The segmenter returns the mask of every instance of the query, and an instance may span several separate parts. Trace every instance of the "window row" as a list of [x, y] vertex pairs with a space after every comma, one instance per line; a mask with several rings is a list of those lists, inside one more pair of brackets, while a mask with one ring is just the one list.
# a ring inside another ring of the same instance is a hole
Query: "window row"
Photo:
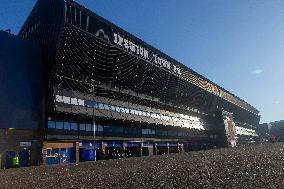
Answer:
[[177, 114], [180, 116], [170, 116], [162, 114], [151, 112], [142, 111], [140, 110], [127, 108], [98, 102], [89, 100], [84, 100], [76, 98], [66, 96], [56, 95], [55, 97], [55, 101], [57, 102], [69, 104], [79, 106], [83, 106], [91, 108], [94, 108], [98, 110], [106, 110], [115, 112], [119, 113], [130, 114], [140, 116], [168, 121], [172, 121], [183, 127], [189, 128], [193, 128], [201, 130], [205, 130], [204, 125], [204, 123], [198, 117], [194, 117], [182, 114]]
[[74, 131], [78, 130], [77, 123], [70, 122], [54, 121], [48, 121], [48, 128], [51, 129], [67, 130], [74, 130]]
[[[171, 136], [187, 136], [187, 132], [182, 132], [166, 130], [150, 129], [144, 129], [128, 127], [115, 126], [109, 125], [105, 125], [97, 124], [95, 128], [96, 132], [115, 133], [119, 134], [134, 135], [144, 135]], [[54, 129], [59, 130], [72, 131], [89, 132], [93, 132], [94, 130], [93, 124], [89, 123], [79, 123], [63, 121], [48, 121], [48, 129]]]
[[236, 134], [241, 135], [256, 136], [257, 136], [256, 131], [252, 129], [249, 129], [241, 127], [236, 126], [235, 129], [236, 127]]

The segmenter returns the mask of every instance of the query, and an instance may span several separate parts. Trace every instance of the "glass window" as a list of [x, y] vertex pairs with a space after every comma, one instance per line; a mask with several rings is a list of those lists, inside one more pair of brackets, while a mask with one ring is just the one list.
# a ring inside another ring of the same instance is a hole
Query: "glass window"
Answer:
[[85, 131], [86, 130], [85, 125], [86, 124], [80, 124], [79, 126], [81, 131]]
[[142, 129], [142, 133], [143, 135], [147, 135], [148, 133], [147, 129]]
[[156, 118], [159, 119], [160, 119], [160, 114], [156, 114]]
[[52, 149], [51, 148], [47, 148], [47, 156], [51, 156], [52, 154]]
[[86, 131], [90, 132], [90, 131], [94, 130], [92, 128], [92, 125], [90, 124], [86, 124]]
[[168, 135], [171, 136], [177, 136], [179, 134], [175, 131], [168, 131]]
[[104, 104], [103, 103], [99, 103], [99, 105], [98, 103], [99, 109], [104, 109]]
[[136, 128], [126, 128], [128, 127], [124, 128], [125, 130], [125, 134], [140, 134], [141, 130], [140, 130]]
[[137, 115], [138, 115], [138, 110], [134, 110], [134, 114]]
[[106, 110], [110, 110], [110, 106], [106, 104], [104, 104], [104, 109]]
[[63, 97], [59, 95], [56, 95], [56, 102], [63, 102]]
[[115, 111], [115, 106], [113, 106], [111, 105], [110, 107], [112, 111]]
[[70, 123], [68, 122], [64, 122], [64, 129], [66, 130], [70, 130]]
[[93, 106], [92, 101], [88, 100], [86, 102], [85, 100], [85, 105], [88, 107], [92, 107]]
[[137, 115], [140, 115], [138, 116], [142, 115], [142, 111], [138, 110], [137, 113]]
[[101, 132], [103, 131], [103, 126], [101, 125], [97, 125], [96, 127], [96, 131]]
[[145, 135], [154, 135], [155, 134], [155, 130], [149, 129], [142, 129], [142, 134]]
[[114, 131], [117, 133], [123, 133], [123, 129], [124, 131], [123, 127], [114, 127]]
[[125, 110], [122, 106], [120, 109], [121, 113], [125, 113]]
[[123, 127], [111, 126], [104, 126], [104, 132], [109, 133], [123, 133]]
[[78, 102], [76, 98], [71, 98], [71, 104], [76, 105], [78, 105]]
[[63, 122], [56, 122], [56, 129], [63, 129]]
[[106, 126], [105, 124], [104, 128], [104, 132], [107, 133], [111, 133], [112, 131], [113, 133], [112, 128], [111, 126]]
[[83, 106], [84, 106], [84, 100], [78, 99], [78, 105]]
[[167, 131], [161, 130], [156, 130], [156, 134], [159, 136], [167, 136]]
[[71, 123], [71, 130], [77, 130], [77, 123]]
[[95, 101], [93, 101], [93, 106], [95, 109], [99, 109], [99, 103], [98, 103]]
[[70, 103], [70, 97], [63, 96], [63, 103], [71, 104]]
[[48, 128], [53, 129], [55, 129], [55, 122], [53, 121], [48, 121]]

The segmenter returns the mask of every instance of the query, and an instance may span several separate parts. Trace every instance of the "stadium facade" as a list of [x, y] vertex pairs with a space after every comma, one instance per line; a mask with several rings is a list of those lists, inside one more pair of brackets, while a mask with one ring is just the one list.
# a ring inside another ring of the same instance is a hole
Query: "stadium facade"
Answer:
[[164, 154], [219, 147], [234, 146], [257, 136], [255, 131], [260, 119], [259, 111], [246, 102], [160, 51], [73, 1], [67, 0], [38, 0], [31, 13], [19, 33], [20, 39], [40, 45], [43, 50], [43, 59], [44, 71], [39, 70], [43, 77], [41, 79], [42, 92], [39, 97], [41, 110], [39, 125], [35, 130], [41, 134], [42, 164], [48, 164], [103, 159]]

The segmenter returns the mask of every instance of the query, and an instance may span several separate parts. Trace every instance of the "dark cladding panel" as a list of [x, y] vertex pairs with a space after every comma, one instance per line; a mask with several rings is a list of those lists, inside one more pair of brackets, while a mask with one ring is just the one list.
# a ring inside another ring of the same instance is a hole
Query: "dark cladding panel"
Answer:
[[259, 118], [258, 111], [250, 105], [192, 70], [139, 39], [81, 6], [72, 1], [65, 0], [65, 21], [58, 46], [56, 57], [56, 65], [51, 80], [51, 87], [56, 87], [81, 92], [85, 94], [92, 94], [92, 84], [95, 90], [94, 95], [127, 103], [131, 103], [151, 108], [184, 114], [188, 114], [195, 113], [200, 115], [213, 116], [216, 111], [223, 109], [234, 113], [235, 119], [245, 122], [255, 123]]
[[59, 40], [60, 35], [60, 31], [62, 27], [64, 16], [64, 0], [38, 0], [28, 18], [25, 22], [20, 31], [18, 35], [23, 39], [32, 41], [39, 44], [49, 48], [51, 50], [55, 50], [57, 44]]
[[42, 79], [41, 68], [42, 64], [41, 55], [42, 53], [41, 48], [30, 43], [21, 40], [16, 36], [0, 31], [0, 67], [1, 65], [0, 74], [1, 83], [0, 88], [0, 128], [32, 129], [38, 129], [40, 121], [41, 103], [41, 83]]
[[[218, 97], [220, 97], [231, 103], [244, 109], [252, 112], [257, 115], [259, 111], [244, 101], [228, 92], [192, 70], [181, 64], [167, 55], [163, 53], [139, 39], [118, 27], [99, 16], [88, 10], [76, 3], [72, 1], [67, 1], [67, 6], [76, 7], [76, 9], [81, 11], [87, 13], [87, 22], [88, 24], [87, 29], [82, 28], [87, 32], [92, 34], [132, 55], [141, 60], [142, 64], [149, 63], [160, 69], [159, 73], [160, 72], [168, 72], [174, 76], [207, 92]], [[199, 95], [199, 97], [203, 98], [202, 95]], [[179, 96], [175, 98], [180, 98]]]
[[[86, 32], [80, 30], [69, 24], [65, 26], [62, 36], [62, 42], [59, 47], [57, 55], [57, 75], [53, 80], [54, 85], [60, 87], [64, 85], [67, 89], [71, 89], [75, 91], [90, 93], [91, 85], [85, 85], [92, 79], [100, 83], [100, 87], [95, 90], [96, 95], [118, 99], [125, 101], [152, 107], [156, 107], [155, 103], [171, 104], [171, 106], [180, 106], [185, 109], [188, 107], [197, 108], [203, 111], [211, 111], [214, 99], [214, 95], [192, 84], [180, 79], [171, 73], [166, 71], [123, 50], [101, 39], [101, 37], [97, 37]], [[138, 98], [148, 100], [148, 103], [140, 102]]]

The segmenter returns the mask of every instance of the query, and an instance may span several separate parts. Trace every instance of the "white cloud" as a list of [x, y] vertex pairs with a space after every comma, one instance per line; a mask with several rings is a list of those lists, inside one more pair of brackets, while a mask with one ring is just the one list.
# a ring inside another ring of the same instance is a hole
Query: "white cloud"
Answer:
[[250, 73], [253, 75], [257, 75], [262, 73], [264, 71], [261, 69], [258, 69], [254, 70]]
[[274, 104], [280, 104], [280, 101], [276, 100], [275, 102], [274, 100]]

